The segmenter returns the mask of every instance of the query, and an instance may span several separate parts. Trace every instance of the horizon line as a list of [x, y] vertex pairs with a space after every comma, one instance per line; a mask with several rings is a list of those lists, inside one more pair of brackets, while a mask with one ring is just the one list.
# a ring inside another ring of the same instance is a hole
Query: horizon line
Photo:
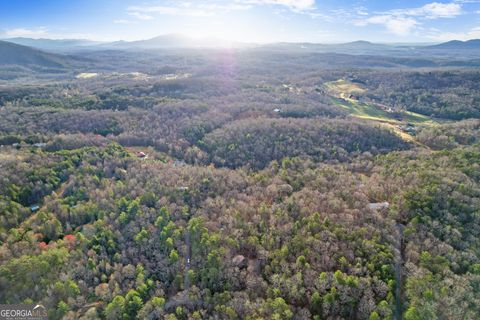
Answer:
[[453, 40], [421, 41], [409, 41], [403, 42], [399, 41], [393, 42], [387, 42], [366, 40], [361, 38], [354, 40], [334, 42], [326, 41], [303, 40], [295, 41], [284, 40], [270, 41], [252, 41], [248, 42], [246, 41], [230, 40], [214, 37], [196, 37], [181, 33], [168, 33], [164, 34], [161, 34], [157, 36], [132, 40], [119, 39], [115, 40], [96, 40], [85, 38], [69, 38], [29, 37], [25, 36], [11, 37], [0, 37], [0, 40], [5, 41], [17, 39], [35, 40], [39, 41], [43, 40], [58, 41], [85, 41], [94, 42], [100, 44], [106, 44], [118, 42], [126, 42], [126, 43], [152, 40], [160, 37], [173, 36], [184, 37], [194, 41], [206, 40], [234, 44], [255, 45], [278, 44], [312, 44], [316, 45], [320, 44], [325, 45], [331, 45], [348, 44], [362, 42], [373, 44], [396, 45], [425, 44], [439, 44], [453, 41], [464, 42], [475, 40], [480, 40], [480, 39], [476, 38], [465, 40], [451, 39]]

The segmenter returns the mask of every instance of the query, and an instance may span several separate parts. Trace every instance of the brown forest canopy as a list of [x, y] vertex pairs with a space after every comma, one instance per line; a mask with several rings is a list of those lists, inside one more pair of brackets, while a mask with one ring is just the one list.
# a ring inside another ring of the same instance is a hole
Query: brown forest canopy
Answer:
[[84, 61], [56, 75], [47, 70], [23, 66], [0, 67], [0, 82], [0, 303], [40, 303], [48, 309], [50, 319], [366, 319], [446, 319], [477, 319], [480, 312], [480, 167], [479, 72], [472, 61], [432, 57], [352, 56], [279, 48], [228, 50], [230, 59], [220, 59], [226, 53], [213, 50], [118, 51], [84, 52]]

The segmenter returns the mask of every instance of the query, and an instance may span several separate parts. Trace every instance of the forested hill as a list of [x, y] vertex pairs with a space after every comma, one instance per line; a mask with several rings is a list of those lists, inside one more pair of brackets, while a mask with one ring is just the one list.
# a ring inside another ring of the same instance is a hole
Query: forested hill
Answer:
[[31, 66], [46, 67], [65, 68], [68, 64], [69, 59], [60, 55], [45, 52], [29, 47], [0, 40], [0, 65], [10, 65]]
[[439, 44], [431, 46], [428, 46], [429, 49], [435, 49], [456, 50], [480, 50], [480, 39], [471, 39], [473, 40], [464, 41], [454, 40]]

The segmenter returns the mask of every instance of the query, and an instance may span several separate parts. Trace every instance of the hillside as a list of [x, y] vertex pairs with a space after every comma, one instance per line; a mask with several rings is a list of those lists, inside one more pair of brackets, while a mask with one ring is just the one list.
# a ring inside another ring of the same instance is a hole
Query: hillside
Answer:
[[63, 68], [67, 66], [69, 61], [69, 58], [60, 55], [44, 52], [33, 48], [4, 41], [0, 41], [0, 65], [9, 65], [32, 66], [54, 68]]
[[207, 47], [215, 47], [230, 44], [225, 41], [213, 38], [200, 38], [202, 39], [193, 38], [180, 34], [165, 34], [148, 39], [135, 41], [121, 41], [100, 45], [104, 47], [127, 49], [149, 49], [172, 48], [184, 48]]
[[443, 43], [436, 45], [426, 47], [426, 48], [431, 49], [447, 49], [451, 50], [464, 49], [480, 49], [480, 39], [471, 39], [473, 40], [464, 41], [454, 40]]
[[21, 37], [13, 38], [6, 39], [6, 41], [20, 45], [36, 48], [41, 50], [50, 51], [68, 51], [89, 48], [95, 48], [95, 45], [100, 44], [99, 42], [81, 39], [36, 39]]

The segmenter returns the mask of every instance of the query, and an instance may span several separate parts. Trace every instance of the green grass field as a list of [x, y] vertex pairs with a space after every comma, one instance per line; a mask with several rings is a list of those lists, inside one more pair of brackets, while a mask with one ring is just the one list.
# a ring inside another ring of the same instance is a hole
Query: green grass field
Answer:
[[393, 114], [383, 110], [376, 106], [369, 104], [363, 103], [349, 99], [336, 98], [332, 98], [334, 104], [348, 111], [352, 115], [360, 118], [367, 119], [375, 121], [388, 122], [394, 124], [401, 124], [407, 122], [415, 124], [424, 124], [432, 123], [436, 122], [426, 116], [419, 114], [407, 111], [402, 113], [401, 118], [396, 118]]
[[407, 122], [414, 124], [435, 124], [436, 122], [427, 116], [408, 111], [403, 112], [400, 117], [399, 117], [392, 113], [385, 111], [381, 107], [374, 104], [365, 103], [348, 97], [368, 91], [357, 84], [351, 83], [343, 79], [325, 83], [325, 86], [332, 95], [332, 99], [334, 104], [348, 111], [353, 116], [366, 119], [394, 124], [402, 124]]

